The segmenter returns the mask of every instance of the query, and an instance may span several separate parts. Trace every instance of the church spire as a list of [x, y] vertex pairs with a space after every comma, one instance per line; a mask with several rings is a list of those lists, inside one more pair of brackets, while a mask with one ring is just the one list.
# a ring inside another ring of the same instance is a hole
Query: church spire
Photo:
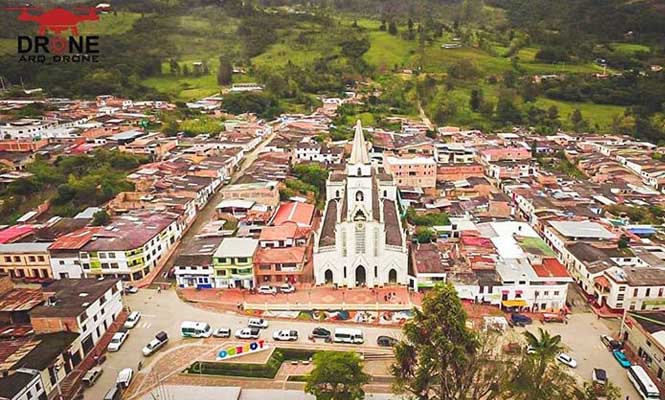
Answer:
[[365, 140], [363, 134], [362, 128], [360, 120], [357, 120], [353, 142], [353, 145], [350, 159], [348, 164], [369, 164], [369, 157]]

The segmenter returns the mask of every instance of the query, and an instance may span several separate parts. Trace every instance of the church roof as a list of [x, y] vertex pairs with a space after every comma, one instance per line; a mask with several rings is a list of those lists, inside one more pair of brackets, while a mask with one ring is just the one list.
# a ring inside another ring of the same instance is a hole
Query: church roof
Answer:
[[394, 201], [386, 199], [383, 199], [383, 206], [384, 216], [386, 235], [386, 245], [401, 246], [402, 244], [402, 232], [400, 231], [398, 210]]
[[335, 230], [337, 219], [337, 204], [338, 204], [336, 200], [330, 200], [326, 209], [326, 213], [323, 220], [323, 224], [319, 241], [319, 246], [331, 246], [335, 245]]
[[369, 164], [370, 161], [365, 140], [364, 137], [360, 120], [358, 120], [355, 127], [355, 131], [351, 156], [349, 160], [349, 164]]

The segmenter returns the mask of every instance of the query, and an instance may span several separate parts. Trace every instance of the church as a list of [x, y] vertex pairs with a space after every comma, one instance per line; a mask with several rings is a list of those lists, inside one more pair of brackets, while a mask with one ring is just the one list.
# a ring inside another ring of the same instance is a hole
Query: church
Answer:
[[408, 284], [408, 251], [406, 234], [402, 227], [397, 197], [397, 190], [393, 177], [381, 168], [375, 168], [371, 164], [360, 121], [356, 124], [351, 155], [347, 163], [345, 171], [335, 171], [330, 174], [326, 183], [326, 205], [322, 223], [316, 237], [313, 258], [315, 281], [316, 285], [333, 284], [343, 287], [353, 287], [362, 286], [375, 287], [390, 284]]

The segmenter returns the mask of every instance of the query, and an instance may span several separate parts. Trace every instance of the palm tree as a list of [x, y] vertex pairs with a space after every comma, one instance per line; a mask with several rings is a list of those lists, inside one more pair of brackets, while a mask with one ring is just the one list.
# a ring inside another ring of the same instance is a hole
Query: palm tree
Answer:
[[530, 348], [534, 351], [534, 356], [538, 358], [538, 370], [542, 376], [547, 366], [562, 349], [561, 340], [561, 335], [556, 335], [552, 336], [548, 331], [538, 327], [539, 333], [539, 337], [528, 331], [524, 331], [524, 335]]

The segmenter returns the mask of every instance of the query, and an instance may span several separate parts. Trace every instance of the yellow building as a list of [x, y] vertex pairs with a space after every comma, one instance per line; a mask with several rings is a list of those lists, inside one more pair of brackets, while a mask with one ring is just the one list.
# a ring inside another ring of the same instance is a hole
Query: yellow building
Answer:
[[48, 248], [51, 243], [9, 243], [7, 244], [0, 244], [0, 273], [8, 273], [12, 279], [31, 278], [52, 278], [52, 274], [49, 257]]

